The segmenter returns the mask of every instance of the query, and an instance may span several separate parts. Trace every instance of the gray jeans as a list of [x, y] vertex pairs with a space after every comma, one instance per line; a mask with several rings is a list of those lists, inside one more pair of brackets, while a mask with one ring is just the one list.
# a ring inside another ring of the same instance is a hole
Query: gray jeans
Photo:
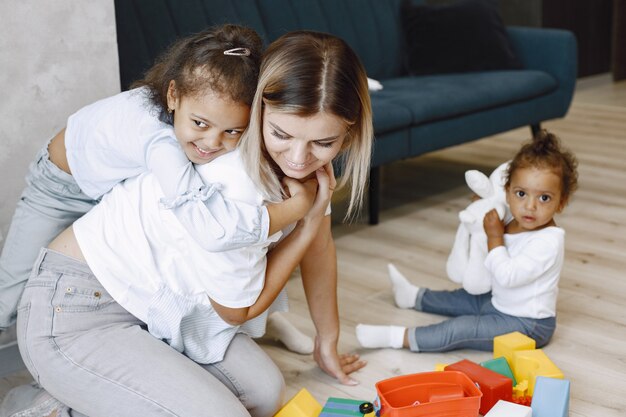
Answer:
[[437, 291], [422, 288], [418, 293], [415, 306], [416, 310], [434, 314], [438, 314], [453, 317], [439, 323], [409, 329], [408, 334], [410, 349], [416, 352], [442, 352], [466, 348], [487, 351], [493, 351], [493, 340], [495, 336], [517, 331], [534, 339], [539, 349], [548, 343], [556, 328], [556, 317], [538, 319], [510, 316], [499, 311], [491, 304], [491, 292], [478, 295], [471, 295], [464, 289]]
[[187, 416], [191, 417], [212, 416], [226, 417], [255, 416], [273, 416], [282, 404], [284, 393], [284, 380], [278, 368], [259, 346], [246, 335], [238, 334], [229, 346], [223, 361], [209, 365], [199, 365], [147, 332], [144, 324], [121, 307], [103, 288], [86, 264], [44, 248], [36, 262], [23, 294], [18, 310], [18, 343], [24, 362], [36, 381], [54, 397], [71, 409], [88, 416]]
[[38, 153], [35, 159], [31, 164], [26, 179], [28, 185], [22, 194], [15, 210], [0, 258], [0, 330], [9, 326], [15, 322], [16, 310], [18, 302], [33, 265], [41, 248], [45, 246], [62, 231], [94, 206], [96, 202], [82, 192], [72, 176], [63, 171], [50, 161], [47, 142]]

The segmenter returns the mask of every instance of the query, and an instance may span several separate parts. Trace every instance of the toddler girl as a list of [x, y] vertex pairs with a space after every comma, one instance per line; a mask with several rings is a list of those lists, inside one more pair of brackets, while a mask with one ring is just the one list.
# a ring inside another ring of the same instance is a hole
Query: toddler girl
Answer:
[[503, 334], [518, 331], [534, 339], [538, 348], [547, 344], [554, 332], [556, 324], [556, 305], [559, 280], [564, 258], [564, 230], [556, 225], [554, 215], [563, 210], [577, 186], [577, 162], [573, 154], [561, 148], [558, 137], [543, 130], [535, 138], [520, 149], [510, 164], [505, 185], [506, 196], [513, 218], [507, 225], [503, 224], [494, 209], [484, 217], [484, 228], [487, 235], [489, 252], [484, 264], [493, 276], [492, 292], [474, 296], [461, 289], [450, 291], [436, 291], [414, 286], [390, 264], [389, 270], [396, 306], [453, 317], [438, 324], [407, 329], [399, 326], [357, 325], [356, 332], [360, 345], [370, 348], [388, 347], [409, 349], [415, 352], [438, 352], [466, 348], [489, 351], [493, 349], [493, 337]]

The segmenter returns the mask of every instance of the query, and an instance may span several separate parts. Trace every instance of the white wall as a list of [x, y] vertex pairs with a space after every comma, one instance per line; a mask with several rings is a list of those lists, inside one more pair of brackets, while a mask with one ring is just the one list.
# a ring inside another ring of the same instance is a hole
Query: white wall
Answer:
[[114, 6], [113, 0], [0, 0], [0, 233], [6, 237], [11, 217], [20, 194], [25, 185], [24, 178], [30, 162], [47, 139], [64, 127], [67, 117], [82, 106], [120, 91]]

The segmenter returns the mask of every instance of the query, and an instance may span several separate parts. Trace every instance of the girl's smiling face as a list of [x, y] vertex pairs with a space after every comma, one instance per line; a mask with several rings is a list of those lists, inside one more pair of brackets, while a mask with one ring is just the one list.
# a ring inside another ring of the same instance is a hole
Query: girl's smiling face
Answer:
[[561, 177], [551, 170], [543, 168], [526, 167], [515, 170], [511, 177], [510, 184], [506, 191], [506, 198], [514, 219], [507, 227], [507, 233], [516, 233], [535, 230], [554, 225], [553, 217], [563, 209], [565, 205], [561, 195]]
[[330, 162], [338, 155], [344, 142], [348, 126], [343, 120], [336, 116], [328, 113], [318, 113], [309, 117], [304, 117], [284, 112], [273, 111], [270, 107], [266, 105], [263, 116], [263, 137], [265, 146], [271, 158], [279, 167], [285, 175], [297, 179], [307, 178], [317, 170]]
[[246, 104], [235, 102], [228, 97], [211, 93], [197, 97], [189, 95], [181, 97], [177, 95], [173, 83], [168, 91], [168, 107], [174, 111], [174, 129], [176, 137], [189, 160], [194, 163], [199, 164], [207, 163], [221, 155], [233, 150], [237, 145], [243, 132], [249, 123], [250, 109]]

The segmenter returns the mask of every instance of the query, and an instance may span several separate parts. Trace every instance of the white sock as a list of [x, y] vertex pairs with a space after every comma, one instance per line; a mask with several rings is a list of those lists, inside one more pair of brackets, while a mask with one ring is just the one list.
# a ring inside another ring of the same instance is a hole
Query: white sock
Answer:
[[301, 354], [309, 354], [313, 353], [314, 347], [314, 340], [300, 331], [279, 312], [274, 312], [268, 316], [266, 332], [266, 336], [282, 342], [286, 346], [288, 350]]
[[414, 308], [418, 293], [419, 287], [412, 284], [400, 273], [394, 265], [390, 263], [388, 267], [389, 276], [392, 284], [395, 302], [399, 308]]
[[368, 348], [384, 348], [389, 347], [398, 349], [403, 347], [404, 337], [406, 331], [406, 327], [396, 326], [374, 325], [358, 324], [356, 327], [356, 335], [361, 346]]

